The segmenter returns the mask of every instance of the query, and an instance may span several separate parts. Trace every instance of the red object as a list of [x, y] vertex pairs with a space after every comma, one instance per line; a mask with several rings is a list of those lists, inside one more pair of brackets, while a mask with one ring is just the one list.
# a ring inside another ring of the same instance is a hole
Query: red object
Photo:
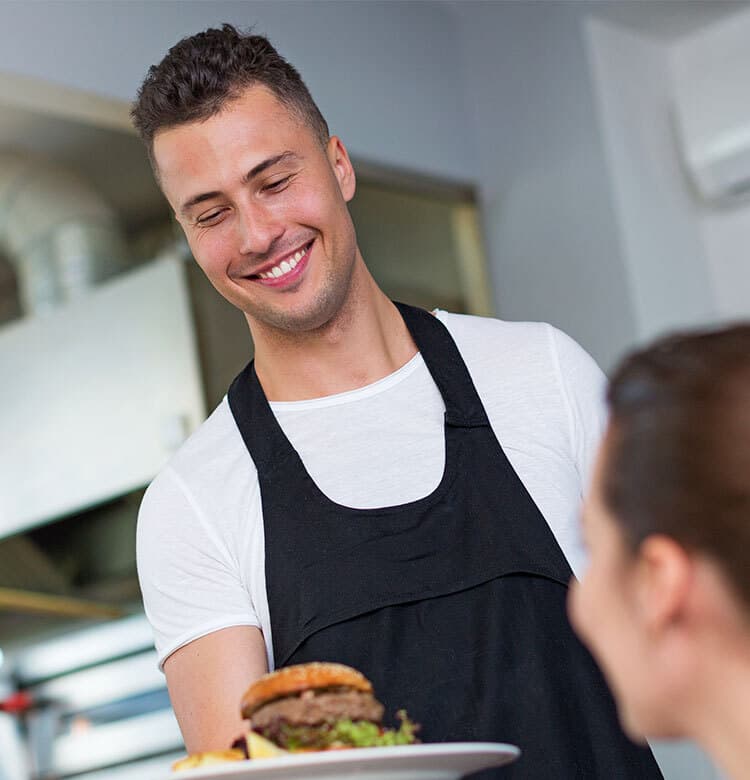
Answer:
[[0, 711], [15, 714], [23, 712], [29, 709], [33, 703], [32, 697], [25, 691], [19, 691], [0, 701]]

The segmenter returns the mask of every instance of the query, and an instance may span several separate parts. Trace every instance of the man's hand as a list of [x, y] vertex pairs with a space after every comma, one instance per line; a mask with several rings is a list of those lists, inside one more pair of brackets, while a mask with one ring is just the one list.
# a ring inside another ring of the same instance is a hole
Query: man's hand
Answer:
[[246, 731], [247, 725], [240, 715], [240, 701], [247, 687], [268, 670], [265, 644], [260, 629], [250, 626], [236, 626], [217, 631], [195, 640], [174, 652], [165, 662], [164, 668], [171, 701], [189, 753], [226, 749], [238, 737]]

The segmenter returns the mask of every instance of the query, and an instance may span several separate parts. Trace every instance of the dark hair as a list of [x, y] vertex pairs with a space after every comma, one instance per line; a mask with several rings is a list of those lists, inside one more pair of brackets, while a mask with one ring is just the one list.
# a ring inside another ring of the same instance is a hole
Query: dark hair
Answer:
[[256, 85], [262, 85], [271, 91], [277, 99], [293, 112], [314, 131], [323, 145], [327, 143], [329, 135], [327, 123], [314, 102], [298, 71], [279, 54], [264, 36], [240, 33], [233, 25], [224, 24], [221, 29], [213, 28], [183, 39], [173, 46], [159, 64], [152, 66], [139, 90], [131, 111], [132, 120], [146, 146], [153, 166], [153, 140], [158, 130], [209, 118], [219, 112], [227, 102], [239, 96], [244, 89]]
[[604, 467], [603, 496], [633, 550], [650, 534], [666, 534], [689, 549], [711, 556], [745, 605], [750, 609], [750, 323], [714, 331], [697, 332], [670, 336], [624, 359], [609, 382], [608, 399], [611, 416]]

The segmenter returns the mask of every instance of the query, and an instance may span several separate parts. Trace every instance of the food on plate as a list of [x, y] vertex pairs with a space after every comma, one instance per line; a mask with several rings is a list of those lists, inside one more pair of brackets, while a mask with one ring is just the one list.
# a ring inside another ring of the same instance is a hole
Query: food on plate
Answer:
[[288, 755], [290, 752], [279, 747], [274, 743], [266, 739], [256, 732], [250, 731], [242, 740], [244, 744], [249, 758], [256, 759], [274, 758], [283, 755]]
[[[294, 752], [410, 744], [416, 742], [416, 727], [402, 710], [397, 716], [401, 722], [398, 729], [385, 729], [382, 724], [384, 706], [375, 698], [371, 682], [355, 669], [341, 664], [315, 662], [282, 668], [265, 675], [250, 686], [242, 698], [241, 707], [242, 716], [250, 721], [251, 732], [285, 751]], [[252, 737], [248, 737], [248, 752], [252, 756]]]
[[172, 770], [177, 771], [202, 767], [243, 760], [246, 758], [245, 751], [237, 749], [227, 749], [229, 750], [211, 751], [192, 754], [173, 763]]
[[375, 698], [371, 682], [355, 669], [341, 664], [315, 662], [282, 668], [261, 677], [246, 690], [241, 702], [241, 715], [250, 721], [250, 731], [234, 742], [231, 749], [192, 754], [174, 763], [172, 768], [176, 771], [247, 759], [262, 759], [297, 753], [363, 747], [403, 745], [415, 743], [418, 726], [411, 721], [403, 710], [396, 713], [401, 725], [396, 729], [384, 728], [382, 721], [385, 707]]

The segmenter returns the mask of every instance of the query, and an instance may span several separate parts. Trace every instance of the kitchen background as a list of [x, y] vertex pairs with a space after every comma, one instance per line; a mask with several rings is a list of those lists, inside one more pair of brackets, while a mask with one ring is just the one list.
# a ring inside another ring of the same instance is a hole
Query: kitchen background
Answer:
[[[242, 317], [217, 297], [195, 268], [153, 183], [139, 142], [128, 128], [128, 104], [147, 69], [181, 36], [227, 21], [265, 33], [301, 71], [333, 130], [345, 140], [359, 172], [359, 190], [352, 207], [365, 258], [391, 295], [430, 306], [554, 323], [582, 343], [607, 370], [628, 347], [668, 329], [750, 316], [750, 199], [750, 105], [745, 97], [750, 76], [750, 4], [717, 0], [601, 0], [589, 2], [321, 2], [115, 2], [0, 2], [0, 522], [0, 653], [0, 778], [154, 778], [182, 749], [140, 607], [134, 557], [134, 523], [141, 492], [163, 462], [215, 404], [252, 351]], [[687, 744], [657, 748], [668, 779], [699, 780], [719, 777], [706, 759]]]

